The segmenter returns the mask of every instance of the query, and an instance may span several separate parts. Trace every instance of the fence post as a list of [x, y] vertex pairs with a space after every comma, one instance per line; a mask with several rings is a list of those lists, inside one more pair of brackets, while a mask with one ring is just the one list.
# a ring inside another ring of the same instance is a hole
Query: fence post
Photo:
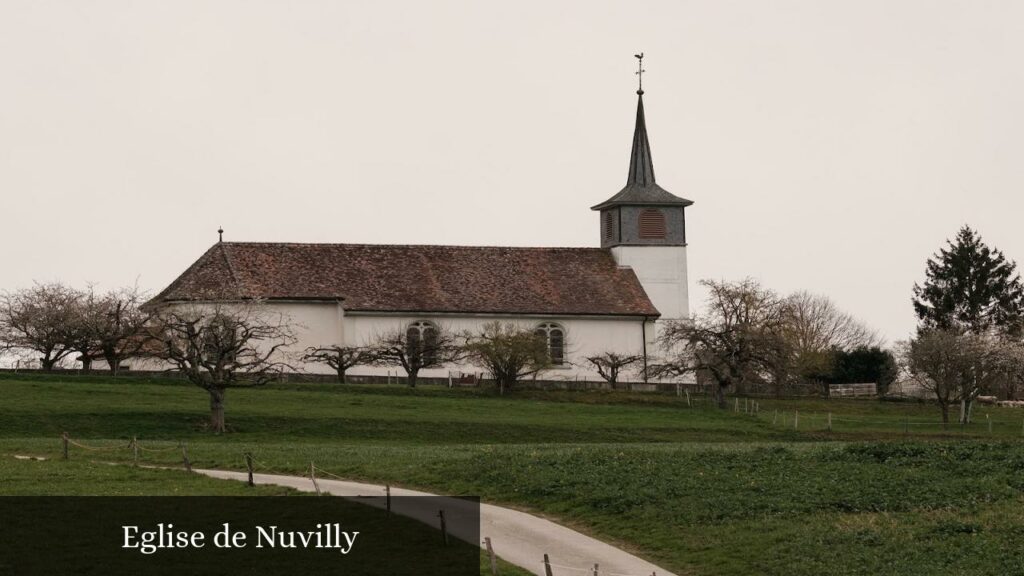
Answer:
[[441, 509], [438, 514], [440, 521], [440, 527], [442, 535], [443, 544], [446, 546], [448, 545], [448, 536], [444, 511], [445, 510]]
[[832, 413], [830, 412], [828, 414], [827, 425], [827, 429], [830, 433], [832, 430]]
[[69, 460], [69, 437], [67, 432], [62, 432], [62, 460]]
[[545, 576], [553, 576], [548, 554], [545, 552], [544, 556]]
[[183, 442], [180, 443], [181, 447], [183, 460], [183, 464], [186, 471], [191, 472], [192, 470], [191, 464], [188, 456], [187, 449], [187, 445]]
[[685, 393], [687, 405], [688, 407], [692, 407], [691, 402], [690, 395], [688, 390], [686, 390]]
[[317, 495], [320, 496], [321, 494], [315, 475], [315, 466], [312, 460], [309, 467], [310, 473], [310, 478], [314, 488]]
[[988, 432], [991, 434], [993, 430], [993, 427], [991, 419], [989, 414], [986, 414], [986, 419], [988, 426]]
[[385, 485], [386, 503], [386, 511], [389, 516], [391, 512], [391, 494], [390, 485]]
[[137, 440], [137, 436], [133, 436], [131, 444], [133, 452], [133, 458], [134, 466], [138, 467], [139, 461], [139, 449]]
[[490, 564], [490, 568], [492, 576], [498, 576], [498, 570], [497, 566], [496, 557], [492, 545], [490, 537], [485, 537], [484, 541], [488, 555]]
[[593, 569], [593, 576], [599, 576], [599, 565], [596, 563], [595, 562]]
[[799, 419], [799, 414], [798, 410], [795, 410], [794, 421], [794, 429], [798, 431]]
[[254, 479], [253, 472], [254, 474], [253, 465], [253, 460], [250, 452], [245, 452], [245, 459], [248, 472], [248, 484], [250, 487], [254, 486]]
[[905, 434], [909, 434], [909, 417], [905, 417], [904, 424], [904, 432]]
[[773, 419], [772, 424], [776, 426], [778, 414], [778, 410], [776, 408], [773, 412]]
[[734, 412], [739, 412], [739, 405], [738, 398], [735, 398], [734, 408]]

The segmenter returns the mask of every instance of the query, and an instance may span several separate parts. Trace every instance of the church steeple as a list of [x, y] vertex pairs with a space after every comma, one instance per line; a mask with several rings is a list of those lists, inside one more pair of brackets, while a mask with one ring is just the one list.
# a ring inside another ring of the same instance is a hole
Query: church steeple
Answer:
[[650, 146], [647, 133], [643, 103], [643, 89], [637, 91], [638, 97], [638, 103], [629, 171], [627, 182], [627, 186], [632, 185], [647, 186], [655, 182], [654, 172]]
[[601, 212], [601, 238], [603, 247], [626, 245], [667, 245], [686, 246], [684, 208], [694, 203], [671, 193], [656, 183], [643, 99], [642, 78], [644, 72], [641, 53], [636, 55], [640, 63], [636, 73], [640, 79], [636, 116], [627, 180], [625, 186], [616, 194], [600, 204], [593, 206], [592, 210]]

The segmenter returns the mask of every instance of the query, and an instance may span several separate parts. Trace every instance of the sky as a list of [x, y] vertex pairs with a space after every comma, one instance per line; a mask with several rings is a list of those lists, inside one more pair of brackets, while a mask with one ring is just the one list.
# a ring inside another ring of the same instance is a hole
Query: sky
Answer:
[[616, 193], [625, 182], [636, 107], [635, 53], [645, 52], [645, 108], [657, 180], [667, 190], [696, 202], [687, 212], [691, 307], [699, 312], [703, 296], [697, 280], [753, 278], [782, 293], [803, 289], [824, 294], [894, 342], [914, 330], [911, 287], [923, 279], [925, 260], [967, 223], [1012, 259], [1023, 259], [1024, 154], [1024, 3], [952, 0], [553, 2], [226, 1], [2, 0], [0, 6], [0, 290], [54, 280], [106, 288], [136, 283], [152, 292], [162, 289], [215, 242], [221, 225], [228, 241], [254, 241], [543, 246], [597, 246], [599, 217], [588, 208]]

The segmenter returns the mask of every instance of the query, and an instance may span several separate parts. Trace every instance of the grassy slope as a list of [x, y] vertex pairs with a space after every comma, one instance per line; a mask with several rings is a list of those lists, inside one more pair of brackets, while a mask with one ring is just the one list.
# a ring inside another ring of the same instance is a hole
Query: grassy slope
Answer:
[[[309, 462], [342, 475], [471, 494], [542, 510], [633, 548], [675, 570], [714, 574], [930, 574], [942, 571], [969, 574], [1024, 573], [1018, 549], [1024, 526], [1021, 510], [1024, 466], [1021, 443], [954, 442], [841, 444], [819, 442], [831, 438], [903, 437], [903, 422], [938, 418], [935, 407], [871, 402], [762, 401], [759, 418], [699, 406], [689, 410], [674, 396], [536, 393], [501, 399], [468, 391], [294, 385], [259, 391], [232, 391], [227, 415], [236, 432], [217, 438], [202, 432], [205, 402], [202, 392], [179, 384], [17, 382], [0, 380], [0, 451], [57, 452], [59, 431], [66, 430], [91, 445], [116, 444], [135, 434], [150, 449], [172, 448], [177, 440], [186, 440], [196, 464], [239, 468], [243, 450], [252, 450], [262, 466], [283, 471], [301, 471]], [[770, 422], [774, 411], [801, 410], [802, 430], [812, 427], [813, 413], [877, 422], [828, 434], [800, 432]], [[994, 436], [1015, 440], [1021, 429], [1009, 426], [1019, 413], [994, 409]], [[179, 456], [173, 451], [142, 453], [148, 461], [173, 463]], [[988, 436], [983, 420], [966, 433]], [[103, 452], [104, 457], [128, 459], [127, 450]]]

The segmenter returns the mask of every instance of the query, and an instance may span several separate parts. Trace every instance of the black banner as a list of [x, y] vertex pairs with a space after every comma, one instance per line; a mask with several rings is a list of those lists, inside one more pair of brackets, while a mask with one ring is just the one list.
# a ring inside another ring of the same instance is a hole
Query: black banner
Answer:
[[263, 575], [308, 574], [455, 576], [478, 576], [480, 567], [479, 502], [474, 498], [428, 497], [358, 498], [289, 496], [285, 497], [0, 497], [0, 574], [53, 574], [66, 575], [173, 574], [178, 576], [256, 573]]

